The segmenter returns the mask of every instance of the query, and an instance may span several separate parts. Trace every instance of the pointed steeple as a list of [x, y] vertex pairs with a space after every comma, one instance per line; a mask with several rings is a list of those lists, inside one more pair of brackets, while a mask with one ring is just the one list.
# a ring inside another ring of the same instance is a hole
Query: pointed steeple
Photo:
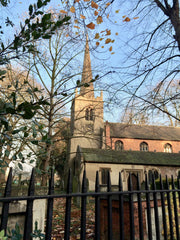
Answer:
[[[91, 82], [92, 78], [92, 75], [91, 62], [89, 48], [88, 39], [88, 35], [86, 35], [86, 43], [84, 57], [83, 69], [81, 82], [83, 85], [82, 87], [81, 85], [80, 94], [82, 95], [86, 95], [86, 97], [94, 98], [94, 91], [93, 82]], [[87, 84], [89, 85], [88, 87], [86, 86]]]

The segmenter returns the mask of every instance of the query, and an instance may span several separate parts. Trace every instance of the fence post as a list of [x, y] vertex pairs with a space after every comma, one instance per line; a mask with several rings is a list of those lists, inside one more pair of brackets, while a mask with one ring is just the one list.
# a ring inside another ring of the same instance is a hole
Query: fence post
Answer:
[[[65, 227], [64, 240], [69, 240], [70, 234], [70, 226], [71, 210], [71, 201], [72, 197], [67, 196], [66, 199], [66, 206], [65, 221]], [[67, 187], [67, 194], [71, 194], [72, 192], [72, 181], [71, 170], [69, 170], [68, 178]]]
[[[27, 240], [28, 240], [32, 239], [32, 235], [31, 237], [32, 231], [32, 223], [33, 215], [32, 217], [33, 211], [33, 199], [29, 199], [28, 201], [27, 199], [26, 214], [25, 220], [24, 233], [24, 238], [22, 239]], [[30, 182], [28, 192], [28, 196], [34, 196], [34, 167], [32, 170]]]
[[[100, 238], [100, 198], [99, 196], [95, 196], [95, 240], [99, 240]], [[100, 192], [99, 179], [99, 174], [97, 170], [96, 175], [95, 190], [95, 192]]]
[[[86, 206], [87, 196], [81, 196], [81, 240], [85, 240], [86, 238]], [[82, 189], [82, 193], [87, 193], [87, 182], [86, 177], [86, 173], [85, 169], [83, 174]]]
[[134, 205], [133, 199], [133, 195], [132, 190], [133, 192], [132, 185], [132, 180], [131, 173], [129, 173], [129, 177], [128, 190], [130, 191], [129, 196], [129, 206], [130, 222], [130, 236], [131, 238], [129, 239], [133, 240], [135, 239], [135, 235], [134, 224], [134, 208], [133, 203]]
[[[176, 194], [173, 190], [173, 197], [174, 211], [175, 220], [176, 228], [176, 239], [179, 239], [179, 224], [178, 215], [178, 211], [176, 199]], [[175, 185], [173, 175], [171, 176], [172, 184], [172, 189], [175, 190]]]
[[[1, 220], [0, 231], [4, 229], [6, 235], [7, 224], [8, 220], [9, 204], [11, 202], [4, 202], [3, 204], [2, 213]], [[10, 169], [6, 185], [4, 194], [4, 198], [9, 197], [10, 197], [11, 193], [12, 176], [12, 168], [10, 168]]]
[[139, 174], [137, 174], [137, 189], [139, 192], [137, 193], [138, 203], [138, 209], [139, 225], [139, 234], [140, 240], [143, 240], [144, 238], [143, 222], [142, 212], [142, 208], [141, 193], [141, 189], [140, 185]]
[[[110, 195], [109, 194], [107, 198], [108, 200], [108, 240], [109, 240], [113, 239], [112, 224], [112, 196]], [[110, 192], [111, 192], [111, 184], [110, 171], [108, 171], [107, 191]]]
[[[119, 194], [119, 218], [120, 234], [120, 239], [123, 240], [124, 238], [124, 215], [123, 200], [123, 194]], [[123, 193], [121, 192], [123, 192], [123, 188], [122, 181], [121, 172], [119, 172], [119, 192]]]
[[[167, 229], [166, 216], [165, 207], [165, 203], [164, 192], [161, 192], [161, 199], [162, 213], [163, 226], [164, 232], [164, 239], [166, 240], [168, 239], [167, 234]], [[163, 190], [164, 190], [164, 188], [161, 175], [160, 176], [160, 189]]]
[[[49, 198], [48, 200], [47, 209], [47, 215], [46, 230], [46, 235], [45, 240], [51, 240], [52, 226], [53, 209], [53, 198]], [[50, 195], [54, 194], [54, 172], [55, 171], [51, 170], [51, 176], [49, 180], [49, 186], [48, 195]]]
[[[169, 220], [170, 230], [170, 236], [172, 240], [174, 238], [174, 234], [172, 220], [173, 222], [172, 216], [171, 201], [170, 193], [171, 192], [167, 191], [167, 195], [168, 209]], [[169, 182], [167, 176], [166, 177], [166, 185], [168, 191], [169, 189]]]
[[152, 240], [152, 225], [151, 214], [150, 199], [149, 187], [149, 183], [148, 178], [146, 173], [145, 177], [145, 181], [146, 195], [146, 200], [147, 210], [147, 214], [148, 230], [148, 236], [149, 240]]

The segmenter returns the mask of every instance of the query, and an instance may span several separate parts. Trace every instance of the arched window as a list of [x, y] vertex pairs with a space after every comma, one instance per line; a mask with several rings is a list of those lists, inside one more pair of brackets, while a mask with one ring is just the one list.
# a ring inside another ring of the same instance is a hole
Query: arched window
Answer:
[[156, 169], [152, 169], [148, 171], [149, 184], [152, 184], [153, 176], [154, 173], [154, 178], [155, 180], [159, 178], [159, 173]]
[[115, 142], [115, 150], [122, 151], [123, 149], [123, 142], [119, 140]]
[[172, 148], [171, 144], [167, 143], [164, 145], [164, 152], [168, 153], [172, 153]]
[[140, 151], [148, 151], [148, 144], [146, 142], [142, 142], [140, 145]]
[[93, 121], [94, 119], [94, 110], [91, 108], [87, 108], [85, 111], [85, 120], [89, 120]]

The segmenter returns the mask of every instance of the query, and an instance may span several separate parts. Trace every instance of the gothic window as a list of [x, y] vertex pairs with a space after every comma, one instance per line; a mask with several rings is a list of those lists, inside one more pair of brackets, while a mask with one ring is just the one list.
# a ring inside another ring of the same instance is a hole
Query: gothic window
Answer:
[[123, 142], [119, 140], [115, 142], [115, 150], [122, 151], [123, 149]]
[[[132, 189], [134, 190], [137, 190], [137, 173], [135, 172], [131, 172]], [[128, 175], [127, 186], [129, 186], [130, 177]]]
[[146, 142], [142, 142], [140, 145], [140, 151], [146, 151], [144, 152], [148, 151], [148, 144]]
[[94, 119], [94, 110], [91, 108], [87, 108], [85, 111], [85, 120], [88, 120], [93, 121]]
[[172, 153], [172, 148], [171, 144], [167, 143], [164, 145], [164, 152], [168, 153]]
[[102, 168], [101, 171], [101, 180], [102, 184], [107, 184], [108, 180], [108, 173], [110, 172], [110, 168]]

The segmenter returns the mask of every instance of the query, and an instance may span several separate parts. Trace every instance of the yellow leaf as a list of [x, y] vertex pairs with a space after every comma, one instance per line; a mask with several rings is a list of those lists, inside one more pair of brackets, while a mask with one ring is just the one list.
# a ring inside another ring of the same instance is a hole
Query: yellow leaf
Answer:
[[120, 10], [116, 10], [115, 13], [119, 13]]
[[111, 53], [112, 55], [116, 53], [114, 52]]
[[74, 1], [79, 3], [80, 0], [76, 0]]
[[60, 10], [60, 13], [67, 14], [67, 11], [64, 10]]
[[110, 41], [113, 43], [116, 41], [114, 40]]
[[75, 18], [74, 23], [76, 23], [77, 25], [78, 21], [77, 18], [76, 20]]
[[86, 17], [84, 15], [80, 14], [80, 18], [82, 19], [86, 19]]
[[125, 22], [129, 22], [131, 20], [129, 19], [131, 18], [127, 17], [122, 21]]
[[85, 26], [91, 29], [95, 29], [95, 24], [91, 22], [92, 23], [90, 23]]
[[123, 16], [121, 17], [124, 18], [127, 16], [125, 15]]
[[80, 27], [78, 26], [74, 26], [74, 28], [80, 29]]
[[79, 33], [77, 32], [74, 33], [77, 35], [79, 35]]
[[70, 34], [66, 34], [66, 37], [70, 36], [68, 35]]
[[91, 1], [91, 7], [94, 8], [98, 9], [98, 4], [93, 1]]
[[89, 2], [91, 0], [84, 0], [84, 2]]
[[109, 18], [109, 14], [107, 14], [107, 18]]
[[107, 44], [111, 42], [111, 40], [112, 39], [108, 38], [105, 40], [105, 44]]
[[99, 39], [100, 35], [99, 37], [99, 33], [96, 33], [95, 35], [95, 39]]
[[96, 20], [97, 24], [101, 24], [103, 21], [102, 17], [100, 16], [98, 16]]
[[70, 9], [71, 12], [74, 13], [75, 13], [75, 7], [73, 5]]
[[100, 43], [98, 42], [96, 42], [96, 46], [99, 46]]
[[112, 51], [112, 45], [109, 49], [109, 51]]
[[101, 38], [99, 40], [101, 41], [105, 38]]
[[135, 17], [132, 19], [136, 19], [134, 20], [139, 19], [139, 17]]
[[106, 4], [105, 8], [106, 8], [112, 3], [109, 2], [107, 3]]
[[101, 48], [104, 48], [104, 46], [101, 46]]
[[116, 32], [115, 35], [118, 35], [118, 32]]
[[94, 11], [94, 15], [97, 16], [99, 12], [98, 11]]
[[106, 30], [106, 36], [109, 35], [111, 35], [111, 30]]

